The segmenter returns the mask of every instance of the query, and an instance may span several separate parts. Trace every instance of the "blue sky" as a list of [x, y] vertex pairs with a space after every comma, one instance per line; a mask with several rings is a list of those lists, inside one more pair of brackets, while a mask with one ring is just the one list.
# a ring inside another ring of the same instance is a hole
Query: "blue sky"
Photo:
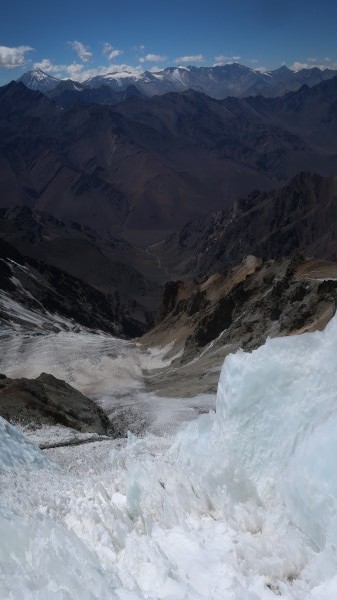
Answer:
[[76, 0], [49, 2], [45, 0], [17, 0], [8, 6], [0, 27], [0, 85], [10, 81], [29, 69], [39, 67], [53, 75], [81, 80], [98, 73], [127, 69], [139, 70], [162, 68], [169, 65], [182, 64], [209, 65], [234, 61], [255, 68], [273, 69], [285, 64], [296, 67], [313, 65], [337, 67], [336, 25], [337, 21], [337, 2], [322, 0], [292, 1], [258, 0], [211, 0], [207, 1], [175, 0], [125, 0], [121, 2], [98, 0], [89, 2]]

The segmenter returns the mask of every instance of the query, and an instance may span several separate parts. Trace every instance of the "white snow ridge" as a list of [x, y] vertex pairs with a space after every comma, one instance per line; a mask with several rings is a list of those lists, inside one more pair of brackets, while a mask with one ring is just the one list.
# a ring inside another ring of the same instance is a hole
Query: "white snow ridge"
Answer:
[[[336, 317], [323, 332], [270, 340], [251, 354], [239, 352], [226, 358], [221, 372], [215, 413], [200, 416], [171, 438], [149, 435], [141, 439], [130, 435], [126, 445], [116, 441], [107, 441], [47, 451], [50, 462], [36, 459], [43, 454], [37, 450], [32, 461], [29, 453], [20, 459], [19, 443], [26, 454], [28, 446], [19, 439], [8, 441], [17, 459], [10, 464], [5, 457], [6, 468], [0, 477], [0, 598], [12, 600], [90, 599], [209, 600], [337, 600], [337, 473], [335, 459], [337, 452], [337, 321]], [[0, 445], [16, 435], [1, 423]]]

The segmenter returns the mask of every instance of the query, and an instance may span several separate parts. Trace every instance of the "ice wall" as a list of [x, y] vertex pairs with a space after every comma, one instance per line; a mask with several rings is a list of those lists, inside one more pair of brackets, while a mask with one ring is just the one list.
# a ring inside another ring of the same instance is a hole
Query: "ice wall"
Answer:
[[199, 485], [207, 491], [214, 505], [219, 504], [223, 489], [236, 503], [250, 498], [259, 499], [265, 505], [284, 498], [293, 519], [318, 547], [323, 547], [326, 537], [335, 529], [334, 520], [337, 513], [337, 470], [336, 466], [337, 446], [337, 318], [334, 318], [324, 331], [286, 338], [270, 339], [266, 344], [250, 354], [241, 351], [227, 357], [222, 368], [218, 390], [215, 416], [192, 423], [177, 439], [172, 450], [182, 463], [199, 475]]

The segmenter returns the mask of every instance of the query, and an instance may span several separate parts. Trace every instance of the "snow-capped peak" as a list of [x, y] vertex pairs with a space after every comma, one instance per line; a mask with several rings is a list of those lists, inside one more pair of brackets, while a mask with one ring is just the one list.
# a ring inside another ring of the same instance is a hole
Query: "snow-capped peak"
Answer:
[[31, 70], [23, 74], [18, 80], [23, 83], [27, 87], [33, 90], [37, 90], [43, 92], [49, 91], [56, 87], [59, 83], [60, 79], [50, 75], [40, 69]]

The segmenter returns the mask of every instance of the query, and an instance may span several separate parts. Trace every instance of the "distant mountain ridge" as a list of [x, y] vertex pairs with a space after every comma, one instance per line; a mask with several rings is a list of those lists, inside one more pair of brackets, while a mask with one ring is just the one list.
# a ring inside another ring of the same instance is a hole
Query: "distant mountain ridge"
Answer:
[[[220, 99], [230, 96], [243, 97], [261, 95], [268, 97], [276, 97], [291, 91], [297, 91], [303, 84], [311, 87], [336, 75], [337, 71], [329, 69], [322, 70], [316, 67], [294, 71], [284, 66], [268, 72], [261, 72], [239, 64], [235, 63], [210, 67], [183, 66], [169, 67], [157, 72], [145, 71], [141, 73], [129, 72], [113, 72], [93, 77], [81, 83], [73, 82], [73, 91], [81, 92], [85, 88], [97, 89], [104, 85], [116, 92], [125, 92], [129, 86], [134, 86], [141, 93], [147, 96], [160, 95], [170, 92], [183, 92], [190, 89], [204, 93], [216, 99]], [[23, 74], [18, 80], [31, 89], [36, 90], [49, 94], [60, 84], [61, 80], [38, 69]]]

